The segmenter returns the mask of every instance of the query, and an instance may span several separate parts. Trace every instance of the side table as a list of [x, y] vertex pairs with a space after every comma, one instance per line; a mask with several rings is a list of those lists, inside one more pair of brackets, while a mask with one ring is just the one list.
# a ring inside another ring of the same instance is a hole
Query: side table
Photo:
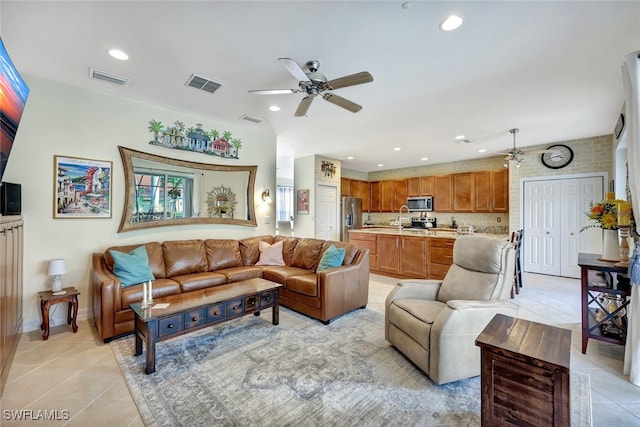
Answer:
[[78, 329], [77, 323], [78, 303], [78, 299], [79, 291], [74, 287], [69, 287], [62, 289], [67, 293], [60, 295], [53, 295], [52, 290], [39, 292], [40, 304], [43, 322], [40, 327], [44, 331], [42, 336], [43, 340], [47, 340], [50, 332], [50, 327], [49, 310], [51, 305], [67, 302], [68, 304], [67, 323], [72, 326], [73, 333], [76, 333]]

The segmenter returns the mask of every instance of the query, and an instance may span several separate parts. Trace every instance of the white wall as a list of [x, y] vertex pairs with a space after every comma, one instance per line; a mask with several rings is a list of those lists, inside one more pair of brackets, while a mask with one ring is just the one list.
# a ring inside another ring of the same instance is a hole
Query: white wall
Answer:
[[[296, 200], [294, 206], [294, 227], [295, 235], [299, 237], [315, 237], [315, 223], [314, 219], [315, 213], [315, 177], [314, 173], [315, 155], [295, 159], [294, 164], [294, 189], [296, 196]], [[309, 215], [298, 215], [297, 210], [297, 191], [308, 188], [309, 192]]]
[[[197, 116], [126, 99], [83, 90], [26, 75], [25, 79], [31, 91], [3, 180], [22, 184], [22, 206], [25, 225], [24, 302], [24, 330], [37, 329], [41, 321], [37, 293], [50, 287], [46, 270], [48, 260], [56, 258], [66, 258], [69, 271], [63, 278], [66, 286], [75, 285], [80, 291], [80, 319], [91, 317], [90, 266], [91, 252], [103, 252], [108, 246], [141, 242], [199, 238], [242, 238], [276, 232], [273, 224], [265, 225], [265, 216], [274, 217], [275, 204], [265, 205], [260, 198], [261, 188], [275, 189], [276, 177], [276, 136], [267, 125], [242, 122], [223, 122], [210, 117]], [[195, 225], [164, 227], [117, 234], [124, 201], [124, 179], [122, 166], [117, 145], [164, 156], [199, 162], [229, 165], [258, 165], [254, 198], [258, 227], [228, 225]], [[113, 162], [112, 187], [112, 219], [53, 219], [54, 180], [53, 161], [54, 155], [72, 156]], [[201, 122], [207, 129], [228, 130], [243, 141], [238, 160], [217, 158], [202, 154], [182, 152], [149, 145], [152, 134], [147, 129], [151, 118], [168, 124], [180, 119], [189, 127]], [[56, 324], [60, 324], [65, 310], [63, 305], [56, 305]]]

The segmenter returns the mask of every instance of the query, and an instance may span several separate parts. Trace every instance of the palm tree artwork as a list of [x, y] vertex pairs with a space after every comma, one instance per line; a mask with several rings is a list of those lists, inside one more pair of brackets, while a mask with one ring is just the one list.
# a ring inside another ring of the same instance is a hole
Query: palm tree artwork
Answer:
[[160, 121], [152, 120], [149, 123], [149, 128], [148, 128], [150, 132], [154, 133], [154, 141], [152, 142], [158, 142], [158, 134], [164, 130], [164, 126], [163, 125]]

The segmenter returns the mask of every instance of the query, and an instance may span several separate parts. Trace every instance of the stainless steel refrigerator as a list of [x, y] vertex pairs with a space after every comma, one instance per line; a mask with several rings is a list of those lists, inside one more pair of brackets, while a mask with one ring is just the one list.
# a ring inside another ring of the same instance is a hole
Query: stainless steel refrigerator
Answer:
[[346, 197], [342, 197], [341, 202], [341, 226], [340, 237], [341, 241], [349, 241], [349, 230], [359, 229], [362, 228], [362, 198]]

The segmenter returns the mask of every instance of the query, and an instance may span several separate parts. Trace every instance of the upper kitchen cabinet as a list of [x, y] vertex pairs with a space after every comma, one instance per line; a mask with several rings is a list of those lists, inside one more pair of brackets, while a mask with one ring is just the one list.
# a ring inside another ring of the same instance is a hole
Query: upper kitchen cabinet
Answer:
[[473, 172], [467, 172], [469, 173], [452, 174], [453, 190], [453, 212], [472, 212], [474, 207], [474, 179]]
[[452, 175], [444, 175], [442, 176], [437, 176], [433, 177], [433, 183], [434, 211], [445, 212], [452, 212]]
[[474, 208], [474, 212], [492, 212], [493, 201], [492, 198], [492, 172], [488, 171], [480, 171], [478, 172], [474, 172], [474, 187], [475, 191]]
[[341, 196], [351, 196], [351, 179], [342, 177], [341, 180]]
[[401, 207], [407, 203], [407, 179], [401, 180], [393, 180], [393, 189], [394, 193], [393, 200], [393, 212], [399, 211]]
[[501, 169], [503, 170], [491, 171], [492, 193], [492, 212], [503, 213], [509, 212], [509, 169]]
[[369, 183], [370, 204], [369, 206], [370, 212], [381, 212], [380, 185], [380, 181], [374, 181]]
[[432, 196], [434, 193], [434, 177], [430, 176], [423, 176], [419, 179], [421, 180], [420, 184], [421, 188], [420, 192], [421, 190], [420, 196]]
[[407, 181], [407, 195], [410, 197], [419, 196], [423, 195], [421, 193], [421, 177], [414, 177], [412, 178], [408, 178]]
[[363, 211], [369, 211], [370, 209], [369, 182], [365, 181], [355, 180], [351, 180], [351, 197], [362, 198], [362, 207]]
[[393, 181], [389, 180], [380, 181], [380, 212], [390, 212], [394, 211], [393, 207], [394, 199], [394, 186]]

